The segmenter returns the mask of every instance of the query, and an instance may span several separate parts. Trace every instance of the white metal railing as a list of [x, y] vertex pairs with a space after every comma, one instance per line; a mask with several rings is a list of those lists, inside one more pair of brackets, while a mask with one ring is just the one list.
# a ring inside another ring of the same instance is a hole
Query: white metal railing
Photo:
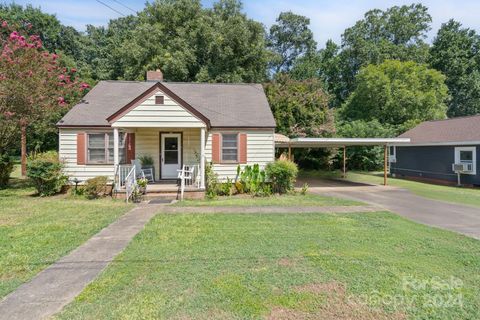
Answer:
[[125, 187], [125, 183], [126, 179], [127, 176], [134, 166], [130, 165], [118, 165], [116, 170], [115, 177], [115, 181], [116, 189], [117, 191]]
[[128, 201], [132, 195], [135, 191], [137, 187], [135, 167], [134, 165], [130, 170], [125, 178], [124, 183], [126, 191], [126, 201], [128, 204]]

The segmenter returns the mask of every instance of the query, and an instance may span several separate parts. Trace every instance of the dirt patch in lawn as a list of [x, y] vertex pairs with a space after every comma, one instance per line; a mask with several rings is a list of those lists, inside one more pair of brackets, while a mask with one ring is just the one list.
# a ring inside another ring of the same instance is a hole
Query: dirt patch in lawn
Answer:
[[283, 267], [290, 267], [295, 265], [295, 260], [291, 258], [285, 257], [278, 260], [278, 265], [282, 266]]
[[337, 282], [327, 282], [325, 283], [315, 283], [294, 287], [294, 291], [310, 293], [317, 295], [321, 295], [325, 296], [325, 303], [319, 306], [315, 311], [309, 312], [281, 307], [273, 307], [270, 313], [266, 318], [268, 320], [302, 320], [325, 319], [350, 320], [402, 320], [406, 319], [406, 315], [400, 312], [392, 313], [386, 313], [382, 310], [375, 310], [360, 302], [358, 298], [347, 296], [345, 286]]

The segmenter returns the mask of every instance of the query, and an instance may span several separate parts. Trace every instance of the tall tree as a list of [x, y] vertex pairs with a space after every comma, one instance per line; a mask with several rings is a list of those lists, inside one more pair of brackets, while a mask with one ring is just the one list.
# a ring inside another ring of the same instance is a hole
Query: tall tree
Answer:
[[[334, 135], [335, 131], [333, 110], [329, 108], [329, 95], [324, 91], [323, 84], [319, 79], [294, 80], [287, 74], [279, 73], [272, 82], [267, 83], [263, 86], [277, 124], [277, 131], [290, 137], [330, 137]], [[326, 150], [305, 149], [294, 151], [296, 162], [306, 168], [324, 168], [329, 165], [330, 157], [330, 151]]]
[[298, 15], [290, 11], [280, 13], [275, 24], [271, 26], [268, 37], [268, 46], [274, 54], [271, 65], [275, 73], [289, 71], [291, 68], [295, 60], [304, 55], [313, 54], [316, 49], [316, 42], [314, 41], [313, 34], [309, 27], [310, 23], [310, 19], [304, 16]]
[[[106, 42], [108, 50], [98, 52], [104, 57], [97, 61], [115, 71], [109, 78], [118, 79], [139, 80], [144, 78], [146, 70], [161, 68], [166, 79], [176, 81], [241, 82], [261, 82], [266, 78], [267, 52], [265, 45], [265, 33], [262, 25], [250, 19], [241, 11], [242, 7], [241, 2], [236, 0], [221, 0], [215, 3], [213, 8], [203, 8], [199, 0], [158, 0], [147, 4], [144, 10], [139, 13], [138, 17], [122, 18], [121, 24], [116, 20], [111, 21], [106, 31], [91, 28], [90, 33], [96, 41]], [[114, 27], [119, 28], [118, 32], [111, 32]]]
[[430, 62], [431, 66], [446, 75], [446, 83], [452, 98], [449, 103], [448, 110], [448, 115], [453, 117], [458, 116], [471, 115], [480, 113], [480, 36], [473, 30], [466, 28], [462, 28], [461, 23], [451, 20], [441, 26], [430, 50], [431, 55]]
[[404, 62], [393, 60], [388, 60], [378, 65], [369, 65], [361, 69], [356, 79], [358, 86], [340, 110], [342, 120], [363, 120], [367, 121], [376, 120], [383, 124], [389, 124], [397, 127], [399, 132], [406, 130], [422, 121], [438, 119], [442, 119], [446, 117], [448, 90], [445, 84], [445, 76], [436, 70], [430, 69], [425, 65], [412, 62]]
[[264, 85], [266, 94], [277, 124], [277, 131], [285, 135], [294, 137], [309, 136], [319, 137], [326, 136], [331, 136], [334, 132], [333, 114], [328, 105], [328, 101], [329, 97], [323, 88], [322, 82], [317, 79], [297, 80], [292, 80], [288, 74], [279, 74], [275, 80]]
[[[21, 153], [22, 175], [26, 174], [27, 128], [33, 124], [46, 118], [60, 108], [65, 108], [79, 96], [89, 85], [77, 83], [74, 70], [67, 70], [60, 66], [57, 54], [51, 54], [43, 49], [42, 42], [39, 36], [34, 35], [28, 36], [23, 35], [11, 29], [6, 21], [2, 21], [0, 37], [1, 50], [0, 59], [0, 126], [4, 128], [8, 126], [7, 134], [1, 137], [4, 141], [0, 142], [1, 146], [9, 147], [14, 141], [9, 140], [16, 137], [9, 134], [20, 129], [21, 141]], [[8, 150], [0, 150], [1, 154]]]

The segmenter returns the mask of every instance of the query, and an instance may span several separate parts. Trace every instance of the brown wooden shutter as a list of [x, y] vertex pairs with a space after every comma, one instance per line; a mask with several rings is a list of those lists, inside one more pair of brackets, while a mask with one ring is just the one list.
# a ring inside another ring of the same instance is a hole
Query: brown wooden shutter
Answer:
[[240, 133], [239, 136], [238, 155], [238, 162], [242, 164], [248, 163], [247, 162], [247, 134], [243, 133]]
[[130, 164], [132, 160], [135, 160], [135, 133], [127, 133], [126, 136], [126, 160], [127, 164]]
[[78, 165], [82, 165], [86, 164], [86, 133], [82, 132], [81, 133], [77, 133], [77, 163]]
[[221, 147], [220, 140], [220, 135], [221, 134], [215, 133], [213, 134], [212, 135], [212, 162], [215, 163], [220, 163], [221, 161], [220, 156], [221, 152], [220, 147]]

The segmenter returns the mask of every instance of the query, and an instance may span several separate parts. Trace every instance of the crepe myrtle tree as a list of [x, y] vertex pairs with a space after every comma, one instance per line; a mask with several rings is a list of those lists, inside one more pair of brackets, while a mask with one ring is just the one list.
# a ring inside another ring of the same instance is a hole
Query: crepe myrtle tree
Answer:
[[[18, 134], [20, 130], [21, 156], [21, 168], [22, 176], [26, 175], [27, 135], [27, 127], [36, 122], [46, 119], [50, 113], [57, 112], [63, 108], [67, 108], [74, 102], [89, 88], [88, 84], [78, 82], [75, 75], [76, 69], [68, 69], [61, 66], [57, 54], [46, 51], [39, 36], [35, 35], [26, 36], [23, 32], [9, 26], [8, 21], [2, 21], [0, 33], [1, 50], [0, 59], [0, 128], [0, 153], [6, 153], [18, 140]], [[30, 24], [23, 27], [29, 28]]]

